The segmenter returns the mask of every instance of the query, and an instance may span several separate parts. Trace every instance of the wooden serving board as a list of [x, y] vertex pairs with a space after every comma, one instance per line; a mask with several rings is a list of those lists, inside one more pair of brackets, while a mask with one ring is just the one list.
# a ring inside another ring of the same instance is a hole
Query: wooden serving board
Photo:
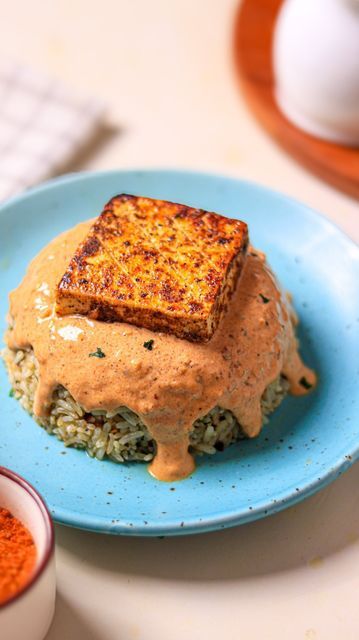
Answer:
[[243, 0], [237, 14], [235, 28], [235, 61], [247, 102], [257, 118], [270, 134], [282, 147], [307, 168], [330, 184], [354, 197], [359, 199], [359, 149], [320, 140], [302, 131], [289, 122], [277, 107], [274, 97], [274, 82], [271, 51], [273, 34], [276, 17], [283, 0]]

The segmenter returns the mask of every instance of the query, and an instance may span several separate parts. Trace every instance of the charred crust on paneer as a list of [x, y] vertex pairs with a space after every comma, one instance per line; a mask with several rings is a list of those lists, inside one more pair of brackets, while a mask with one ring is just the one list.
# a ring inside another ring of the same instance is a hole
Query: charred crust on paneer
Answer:
[[77, 249], [57, 287], [56, 298], [56, 311], [58, 315], [81, 314], [94, 319], [110, 322], [125, 322], [156, 331], [166, 332], [192, 341], [207, 342], [212, 336], [235, 288], [245, 260], [248, 243], [248, 232], [246, 223], [210, 212], [171, 202], [123, 194], [111, 199], [91, 227], [87, 235]]

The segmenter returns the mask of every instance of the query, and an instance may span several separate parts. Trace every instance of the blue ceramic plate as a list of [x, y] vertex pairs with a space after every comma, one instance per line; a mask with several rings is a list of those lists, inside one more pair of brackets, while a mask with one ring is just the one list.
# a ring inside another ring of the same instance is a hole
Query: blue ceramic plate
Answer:
[[0, 429], [0, 464], [9, 467], [29, 480], [44, 496], [56, 521], [76, 527], [116, 534], [167, 535], [208, 531], [246, 522], [275, 512], [308, 496], [334, 479], [359, 457], [358, 388], [359, 251], [334, 225], [303, 205], [257, 185], [217, 176], [173, 171], [117, 171], [104, 173], [69, 175], [28, 192], [0, 208], [0, 301], [1, 333], [5, 327], [8, 291], [18, 284], [30, 259], [54, 236], [78, 222], [98, 214], [104, 203], [117, 193], [125, 192], [172, 200], [242, 218], [248, 222], [252, 243], [264, 251], [283, 285], [292, 292], [301, 323], [299, 332], [304, 359], [319, 372], [319, 386], [315, 392], [304, 398], [288, 397], [272, 417], [259, 438], [232, 446], [226, 452], [197, 459], [198, 469], [189, 479], [171, 484], [158, 482], [148, 474], [144, 464], [117, 465], [113, 462], [93, 460], [82, 451], [67, 448], [53, 436], [48, 436], [9, 395], [10, 386], [3, 366], [0, 380], [2, 415]]

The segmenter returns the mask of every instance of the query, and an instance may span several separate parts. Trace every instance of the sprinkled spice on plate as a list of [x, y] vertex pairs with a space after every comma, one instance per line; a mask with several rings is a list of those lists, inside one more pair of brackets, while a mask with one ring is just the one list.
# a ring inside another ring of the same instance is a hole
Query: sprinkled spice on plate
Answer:
[[36, 556], [36, 548], [32, 537], [27, 528], [5, 508], [0, 507], [0, 605], [4, 603], [18, 592], [22, 590], [28, 582], [35, 566]]

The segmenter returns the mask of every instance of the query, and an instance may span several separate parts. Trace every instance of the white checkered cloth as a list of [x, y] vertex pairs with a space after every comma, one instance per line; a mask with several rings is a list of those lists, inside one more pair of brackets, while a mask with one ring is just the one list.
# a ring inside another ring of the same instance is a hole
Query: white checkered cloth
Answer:
[[64, 167], [71, 159], [99, 130], [104, 113], [104, 105], [100, 101], [75, 94], [64, 87], [59, 81], [24, 66], [7, 62], [0, 67], [0, 201], [53, 175]]

